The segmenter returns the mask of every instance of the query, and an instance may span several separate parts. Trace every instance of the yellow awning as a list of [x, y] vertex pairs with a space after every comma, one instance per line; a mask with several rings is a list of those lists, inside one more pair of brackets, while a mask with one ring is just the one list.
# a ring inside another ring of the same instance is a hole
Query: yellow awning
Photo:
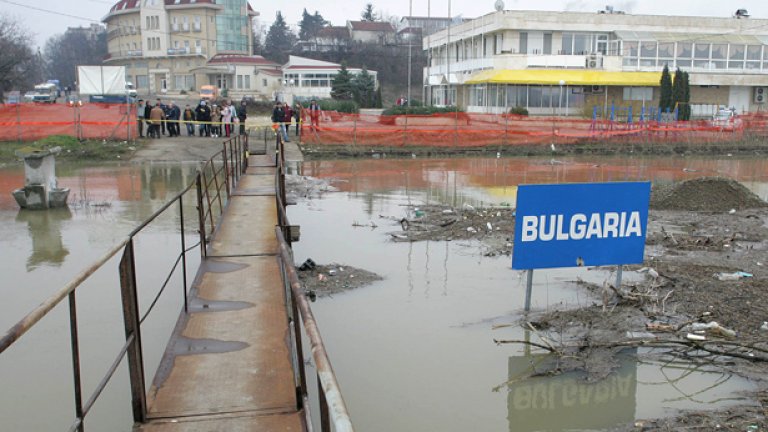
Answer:
[[464, 84], [523, 84], [546, 85], [559, 85], [561, 81], [570, 86], [586, 86], [590, 85], [611, 86], [650, 86], [655, 87], [660, 85], [661, 72], [616, 72], [574, 69], [549, 69], [543, 70], [529, 69], [521, 70], [491, 70], [479, 72], [468, 79]]

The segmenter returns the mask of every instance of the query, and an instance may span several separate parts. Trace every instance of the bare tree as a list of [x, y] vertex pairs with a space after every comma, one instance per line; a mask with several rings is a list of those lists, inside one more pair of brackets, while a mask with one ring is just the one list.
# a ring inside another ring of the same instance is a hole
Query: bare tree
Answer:
[[43, 52], [46, 65], [46, 71], [52, 79], [59, 79], [62, 85], [70, 85], [77, 80], [76, 74], [77, 66], [82, 65], [97, 65], [101, 64], [107, 52], [106, 31], [98, 33], [92, 33], [82, 29], [70, 28], [63, 34], [54, 36], [48, 39]]
[[30, 87], [37, 81], [41, 79], [41, 62], [39, 57], [32, 47], [32, 39], [30, 34], [16, 21], [6, 15], [0, 15], [0, 61], [0, 101], [4, 101], [5, 92], [15, 89], [21, 90]]

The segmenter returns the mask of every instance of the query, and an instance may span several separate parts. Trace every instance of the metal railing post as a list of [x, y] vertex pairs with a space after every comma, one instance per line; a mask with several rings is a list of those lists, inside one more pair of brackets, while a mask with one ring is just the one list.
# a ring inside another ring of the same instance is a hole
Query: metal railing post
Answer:
[[[229, 171], [230, 165], [228, 161], [227, 143], [225, 142], [223, 145], [222, 157], [224, 166], [224, 175], [225, 187], [227, 202], [229, 201], [231, 194], [230, 187], [231, 187]], [[220, 210], [223, 214], [223, 207], [219, 198]], [[214, 174], [214, 178], [216, 177]], [[218, 190], [218, 183], [217, 188]]]
[[199, 221], [199, 230], [201, 250], [201, 256], [206, 257], [207, 255], [206, 231], [205, 224], [205, 214], [203, 204], [202, 174], [201, 172], [198, 172], [196, 179], [196, 183], [198, 207]]
[[319, 374], [318, 373], [317, 378], [318, 395], [320, 414], [320, 430], [323, 432], [331, 432], [327, 400], [321, 383]]
[[188, 291], [187, 278], [186, 246], [185, 233], [184, 214], [183, 203], [183, 194], [179, 196], [180, 229], [180, 234], [182, 261], [183, 296], [184, 302], [184, 309], [185, 313], [188, 313], [188, 299], [187, 295]]
[[73, 371], [75, 412], [76, 418], [80, 423], [77, 429], [80, 432], [84, 432], [84, 427], [82, 421], [84, 418], [84, 414], [82, 398], [82, 387], [79, 344], [79, 340], [77, 324], [76, 299], [75, 291], [71, 291], [68, 295], [70, 322], [70, 329]]
[[133, 335], [133, 339], [127, 353], [132, 397], [133, 417], [135, 422], [142, 423], [146, 422], [147, 407], [141, 338], [140, 323], [138, 304], [133, 241], [132, 237], [126, 245], [119, 267], [123, 311], [126, 341]]

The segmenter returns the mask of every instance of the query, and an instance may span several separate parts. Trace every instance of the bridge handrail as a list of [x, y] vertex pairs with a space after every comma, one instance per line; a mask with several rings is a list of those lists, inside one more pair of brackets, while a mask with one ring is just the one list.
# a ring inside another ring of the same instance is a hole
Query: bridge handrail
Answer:
[[[276, 139], [277, 152], [276, 157], [277, 168], [276, 173], [276, 197], [278, 217], [278, 224], [275, 229], [284, 270], [290, 286], [292, 307], [294, 312], [298, 309], [311, 347], [312, 355], [316, 365], [319, 397], [321, 432], [331, 432], [328, 414], [336, 432], [354, 432], [350, 417], [317, 324], [295, 267], [290, 241], [291, 237], [291, 227], [286, 213], [285, 160], [285, 150], [282, 138], [278, 132]], [[302, 394], [307, 395], [306, 380], [302, 362], [300, 360], [300, 378]], [[298, 326], [294, 326], [298, 354], [302, 354], [301, 338], [298, 332]]]
[[[276, 234], [280, 248], [282, 258], [289, 280], [292, 293], [300, 312], [303, 325], [307, 333], [316, 367], [322, 393], [321, 402], [325, 399], [336, 432], [350, 432], [354, 431], [342, 394], [324, 345], [320, 332], [295, 268], [293, 261], [293, 256], [289, 249], [280, 227], [275, 228]], [[321, 410], [326, 407], [321, 406]]]
[[[128, 356], [128, 366], [131, 379], [132, 402], [134, 421], [145, 422], [147, 413], [140, 326], [146, 317], [139, 316], [136, 288], [136, 270], [134, 256], [134, 238], [153, 221], [170, 208], [175, 203], [179, 203], [181, 250], [164, 284], [146, 312], [147, 316], [164, 291], [169, 280], [178, 267], [179, 261], [183, 263], [183, 299], [185, 312], [187, 308], [186, 254], [195, 247], [186, 248], [184, 222], [183, 197], [196, 185], [199, 206], [203, 195], [201, 184], [202, 169], [199, 169], [194, 181], [187, 186], [130, 232], [128, 236], [121, 240], [59, 290], [53, 294], [14, 325], [0, 338], [0, 355], [16, 342], [30, 329], [62, 302], [63, 298], [69, 298], [69, 315], [72, 352], [72, 369], [74, 380], [75, 420], [70, 426], [69, 431], [84, 431], [84, 419], [113, 376], [122, 361]], [[82, 391], [79, 340], [76, 306], [76, 291], [85, 281], [121, 251], [123, 252], [119, 265], [119, 270], [125, 329], [125, 342], [111, 365], [84, 404]], [[222, 174], [226, 177], [223, 184], [227, 197], [242, 173], [233, 171], [246, 169], [247, 161], [243, 155], [247, 150], [247, 134], [224, 141], [222, 151], [216, 152], [202, 167], [211, 167], [214, 177]], [[200, 224], [203, 249], [200, 254], [205, 255], [205, 221], [201, 219]], [[218, 179], [212, 179], [217, 183], [215, 198], [221, 207], [221, 188], [218, 184]], [[220, 156], [223, 160], [223, 169], [216, 170], [214, 159]], [[212, 215], [213, 210], [209, 208], [209, 214], [199, 207], [199, 216]], [[212, 201], [209, 197], [207, 204], [212, 208]]]

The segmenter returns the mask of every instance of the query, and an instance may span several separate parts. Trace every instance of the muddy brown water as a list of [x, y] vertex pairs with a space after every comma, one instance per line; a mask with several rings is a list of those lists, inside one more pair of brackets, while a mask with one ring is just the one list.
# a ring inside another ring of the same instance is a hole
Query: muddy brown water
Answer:
[[[319, 263], [337, 262], [374, 271], [385, 278], [367, 287], [318, 300], [313, 306], [356, 428], [368, 431], [542, 431], [601, 430], [643, 419], [668, 416], [685, 409], [718, 409], [733, 404], [751, 404], [740, 392], [755, 389], [747, 380], [703, 367], [655, 356], [654, 352], [625, 353], [613, 375], [598, 383], [589, 383], [580, 374], [520, 380], [550, 360], [545, 354], [513, 345], [495, 346], [493, 339], [538, 339], [519, 328], [524, 298], [524, 275], [511, 269], [509, 257], [485, 257], [482, 245], [470, 241], [394, 243], [386, 233], [401, 230], [397, 222], [411, 205], [426, 203], [483, 206], [514, 204], [517, 183], [651, 180], [660, 185], [700, 176], [716, 175], [737, 178], [764, 199], [768, 194], [764, 161], [739, 159], [545, 158], [503, 158], [493, 159], [425, 159], [313, 161], [303, 163], [303, 175], [331, 179], [340, 191], [301, 201], [288, 211], [291, 222], [302, 226], [302, 240], [295, 245], [297, 264], [309, 257]], [[581, 306], [597, 302], [573, 283], [578, 279], [599, 283], [616, 278], [609, 272], [584, 269], [555, 269], [535, 272], [533, 306], [537, 310]], [[625, 271], [625, 279], [637, 276]]]
[[[492, 338], [525, 338], [525, 334], [514, 326], [493, 330], [494, 324], [510, 324], [519, 319], [524, 289], [524, 277], [510, 269], [509, 257], [485, 258], [480, 247], [470, 242], [391, 243], [385, 233], [400, 228], [384, 216], [403, 216], [404, 205], [432, 202], [454, 205], [501, 205], [514, 202], [517, 183], [650, 179], [661, 183], [714, 174], [738, 179], [764, 199], [768, 196], [766, 161], [743, 158], [621, 158], [386, 159], [306, 162], [300, 169], [305, 175], [337, 179], [338, 192], [303, 201], [288, 210], [293, 223], [302, 225], [302, 240], [295, 245], [298, 263], [310, 256], [319, 263], [335, 262], [377, 272], [386, 279], [366, 287], [320, 299], [313, 305], [355, 425], [360, 431], [569, 430], [597, 430], [634, 419], [671, 414], [675, 409], [716, 407], [742, 402], [739, 391], [752, 388], [748, 382], [684, 364], [635, 361], [629, 353], [613, 377], [596, 385], [585, 385], [581, 376], [542, 378], [504, 384], [546, 358], [513, 346], [495, 346]], [[2, 273], [0, 323], [3, 332], [122, 238], [191, 180], [197, 165], [141, 163], [97, 166], [56, 164], [60, 185], [71, 188], [70, 210], [40, 213], [19, 212], [9, 192], [23, 184], [24, 175], [21, 167], [0, 167], [0, 269]], [[66, 428], [73, 416], [68, 320], [64, 304], [0, 358], [0, 417], [8, 430], [58, 431]], [[98, 272], [77, 296], [86, 394], [92, 390], [122, 344], [122, 323], [116, 272]], [[171, 216], [152, 225], [137, 241], [138, 266], [159, 275], [139, 282], [143, 312], [174, 258], [179, 236], [176, 218]], [[614, 275], [587, 269], [558, 269], [537, 273], [532, 304], [539, 309], [580, 305], [594, 301], [571, 282], [578, 278], [599, 283]], [[90, 430], [128, 431], [132, 428], [127, 372], [122, 366], [89, 417]], [[146, 322], [143, 330], [147, 380], [152, 378], [179, 311], [179, 300], [170, 295], [159, 302], [159, 312]], [[196, 242], [194, 227], [187, 227], [188, 246]], [[180, 280], [173, 279], [170, 292], [180, 295]], [[188, 199], [184, 212], [194, 213], [194, 199]], [[355, 226], [373, 220], [377, 228]]]

